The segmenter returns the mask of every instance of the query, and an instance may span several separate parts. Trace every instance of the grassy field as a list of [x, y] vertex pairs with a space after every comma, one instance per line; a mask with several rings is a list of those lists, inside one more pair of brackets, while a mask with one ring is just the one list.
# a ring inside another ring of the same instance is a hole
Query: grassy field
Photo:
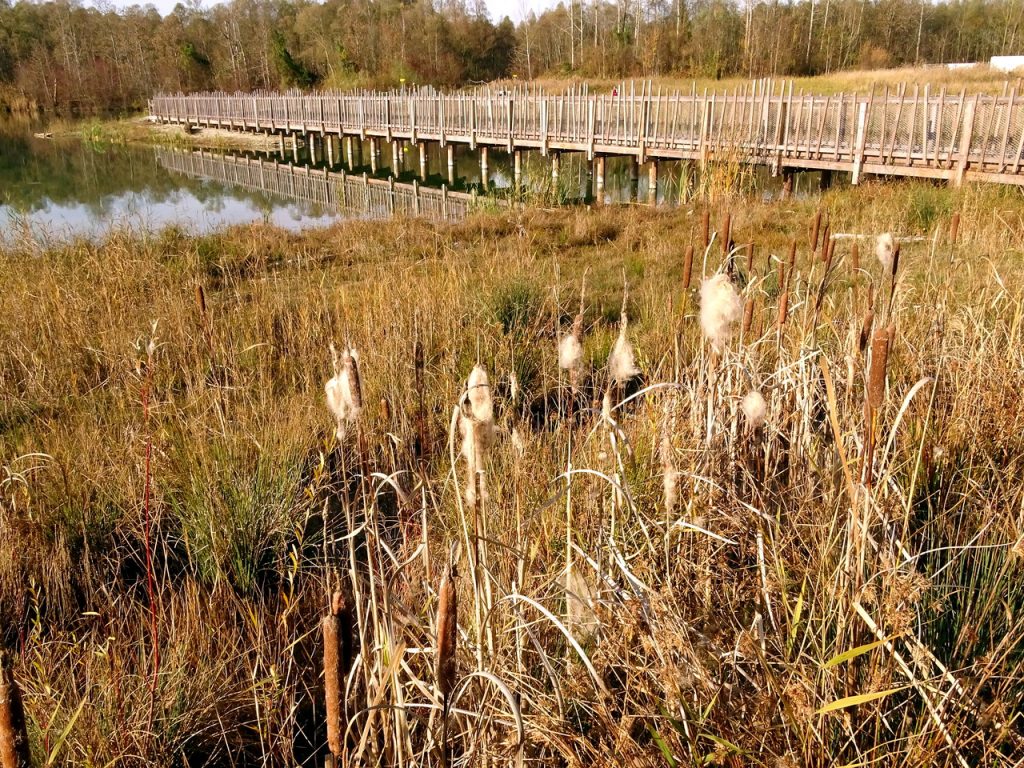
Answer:
[[[686, 209], [515, 210], [438, 228], [419, 221], [352, 222], [298, 236], [256, 225], [200, 238], [174, 231], [41, 251], [29, 241], [0, 253], [0, 636], [23, 699], [32, 754], [39, 766], [323, 765], [329, 741], [342, 765], [737, 766], [1015, 766], [1024, 756], [1021, 659], [1024, 630], [1024, 353], [1024, 204], [1018, 191], [893, 183], [826, 193], [821, 199], [767, 204], [742, 200]], [[900, 247], [895, 270], [876, 259], [876, 236], [890, 231]], [[736, 252], [728, 259], [720, 246], [726, 217]]]
[[[910, 95], [915, 84], [922, 86], [928, 84], [936, 94], [943, 87], [947, 93], [958, 94], [963, 90], [968, 93], [999, 94], [1021, 84], [1018, 74], [1002, 72], [983, 65], [969, 69], [949, 70], [942, 66], [908, 67], [877, 70], [860, 70], [840, 71], [822, 75], [799, 77], [780, 77], [775, 80], [777, 90], [781, 82], [793, 82], [795, 92], [802, 89], [805, 93], [828, 94], [859, 92], [868, 93], [874, 87], [879, 92], [888, 87], [893, 91], [902, 84], [906, 84]], [[649, 80], [655, 89], [659, 87], [670, 92], [677, 89], [688, 92], [694, 84], [699, 91], [731, 91], [750, 84], [751, 78], [738, 76], [719, 79], [701, 78], [656, 77]], [[573, 82], [587, 82], [592, 89], [606, 92], [623, 82], [618, 80], [543, 78], [536, 82], [553, 91], [561, 90]], [[643, 78], [634, 78], [638, 91]]]

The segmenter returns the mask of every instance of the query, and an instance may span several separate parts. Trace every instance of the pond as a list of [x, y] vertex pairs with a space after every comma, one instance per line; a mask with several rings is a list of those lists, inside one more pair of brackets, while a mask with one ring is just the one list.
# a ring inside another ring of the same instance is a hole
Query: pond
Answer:
[[[257, 152], [217, 152], [134, 145], [101, 144], [73, 139], [53, 140], [35, 137], [31, 123], [0, 122], [0, 244], [26, 237], [41, 243], [102, 236], [116, 228], [150, 233], [171, 225], [197, 234], [260, 220], [292, 231], [327, 225], [342, 218], [378, 218], [401, 214], [456, 220], [477, 204], [501, 205], [511, 197], [574, 204], [653, 203], [670, 206], [717, 185], [769, 198], [778, 195], [782, 183], [762, 169], [738, 168], [700, 174], [690, 163], [662, 161], [655, 177], [627, 158], [606, 158], [604, 189], [596, 188], [591, 165], [582, 153], [563, 153], [556, 162], [536, 152], [523, 152], [517, 181], [512, 154], [492, 148], [484, 152], [463, 146], [409, 145], [335, 138]], [[813, 194], [818, 188], [817, 174], [802, 173], [795, 176], [794, 194]]]

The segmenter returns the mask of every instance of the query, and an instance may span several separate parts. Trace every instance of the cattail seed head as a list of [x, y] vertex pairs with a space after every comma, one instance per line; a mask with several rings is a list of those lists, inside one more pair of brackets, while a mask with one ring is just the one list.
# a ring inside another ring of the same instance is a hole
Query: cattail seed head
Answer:
[[5, 768], [30, 768], [30, 752], [21, 693], [5, 654], [0, 650], [0, 767]]
[[559, 342], [558, 351], [559, 366], [562, 370], [571, 371], [579, 370], [583, 357], [583, 349], [579, 339], [575, 333], [570, 333], [563, 336]]
[[731, 212], [726, 211], [723, 220], [720, 234], [723, 257], [728, 258], [731, 248]]
[[851, 250], [851, 269], [855, 274], [860, 268], [860, 251], [858, 242], [854, 240]]
[[627, 383], [640, 372], [635, 363], [634, 352], [632, 345], [627, 337], [627, 323], [625, 314], [623, 313], [618, 337], [608, 360], [609, 375], [613, 381], [621, 386]]
[[951, 218], [949, 236], [951, 244], [956, 244], [958, 237], [961, 217], [959, 212], [955, 212]]
[[818, 209], [814, 218], [810, 235], [810, 247], [813, 254], [818, 249], [819, 235], [823, 213], [821, 209]]
[[721, 351], [729, 341], [733, 333], [735, 324], [741, 319], [743, 312], [743, 303], [733, 284], [725, 274], [720, 273], [703, 281], [701, 286], [700, 317], [701, 327], [706, 337], [711, 343], [715, 351]]
[[741, 402], [741, 409], [750, 427], [756, 429], [763, 425], [767, 414], [767, 404], [762, 394], [756, 390], [751, 390], [744, 397]]
[[457, 573], [454, 563], [450, 562], [442, 579], [438, 595], [438, 605], [436, 623], [435, 676], [438, 689], [446, 699], [454, 689], [457, 677], [458, 606], [456, 586]]
[[871, 336], [874, 317], [874, 310], [869, 307], [864, 316], [858, 342], [858, 353], [863, 354], [866, 349]]
[[875, 250], [876, 256], [885, 273], [889, 273], [892, 269], [894, 257], [894, 239], [890, 233], [883, 233], [877, 237]]
[[693, 259], [694, 257], [694, 250], [693, 245], [688, 245], [684, 254], [682, 285], [684, 293], [688, 291], [691, 284]]
[[878, 327], [874, 332], [871, 343], [871, 355], [868, 386], [868, 403], [874, 409], [879, 408], [884, 400], [886, 381], [886, 374], [890, 340], [890, 328]]

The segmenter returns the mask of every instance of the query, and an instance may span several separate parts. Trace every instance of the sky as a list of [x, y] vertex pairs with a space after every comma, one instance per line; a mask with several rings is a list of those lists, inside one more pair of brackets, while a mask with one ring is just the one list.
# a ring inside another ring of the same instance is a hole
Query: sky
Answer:
[[[515, 22], [519, 22], [531, 11], [538, 13], [543, 10], [557, 5], [558, 0], [486, 0], [486, 4], [492, 20], [496, 22], [507, 15]], [[132, 5], [144, 5], [151, 4], [155, 6], [161, 14], [165, 15], [173, 9], [179, 0], [101, 0], [101, 4], [107, 6], [112, 5], [117, 8], [122, 8]], [[203, 0], [204, 7], [213, 4], [221, 0]], [[85, 5], [94, 5], [99, 4], [94, 0], [86, 0]]]

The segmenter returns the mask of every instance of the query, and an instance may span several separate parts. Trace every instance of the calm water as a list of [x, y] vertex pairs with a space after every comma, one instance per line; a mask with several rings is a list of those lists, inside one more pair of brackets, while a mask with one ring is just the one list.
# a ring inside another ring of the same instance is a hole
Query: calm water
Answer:
[[[198, 234], [254, 221], [265, 221], [290, 230], [324, 226], [340, 218], [367, 215], [365, 211], [313, 204], [291, 196], [181, 173], [167, 168], [157, 150], [143, 146], [99, 145], [72, 140], [34, 139], [31, 125], [0, 122], [0, 243], [28, 235], [39, 242], [100, 237], [114, 228], [129, 228], [149, 233], [172, 225]], [[437, 187], [446, 184], [453, 190], [508, 194], [513, 184], [513, 161], [510, 153], [490, 149], [485, 180], [479, 152], [460, 146], [455, 147], [453, 172], [450, 176], [445, 150], [436, 144], [427, 146], [426, 176], [422, 179], [418, 149], [402, 145], [396, 165], [390, 146], [382, 141], [379, 159], [372, 159], [369, 142], [354, 142], [351, 163], [344, 142], [335, 143], [330, 164], [325, 146], [267, 153], [246, 153], [250, 159], [294, 164], [317, 169], [343, 170]], [[557, 181], [552, 177], [550, 160], [533, 151], [523, 154], [522, 187], [567, 203], [594, 202], [595, 189], [586, 157], [578, 153], [562, 154]], [[646, 166], [637, 167], [624, 158], [607, 158], [603, 203], [653, 202]], [[655, 192], [657, 204], [676, 205], [685, 184], [698, 185], [693, 168], [678, 162], [661, 162]], [[762, 171], [745, 171], [747, 188], [764, 197], [776, 195], [781, 183]], [[817, 174], [797, 174], [795, 194], [807, 194], [817, 189]]]

